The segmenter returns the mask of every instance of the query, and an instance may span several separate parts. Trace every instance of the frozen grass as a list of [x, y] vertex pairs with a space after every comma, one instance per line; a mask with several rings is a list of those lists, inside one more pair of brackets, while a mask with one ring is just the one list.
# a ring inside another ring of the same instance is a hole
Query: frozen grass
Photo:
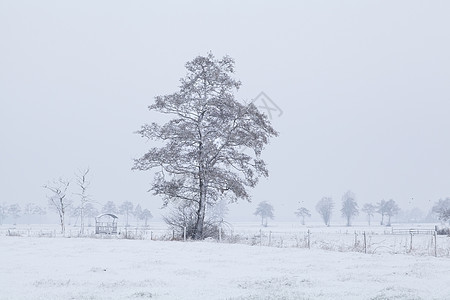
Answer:
[[353, 252], [331, 252], [317, 249], [281, 248], [199, 242], [159, 242], [144, 240], [65, 238], [37, 238], [0, 236], [0, 299], [7, 299], [378, 299], [450, 299], [449, 275], [450, 259], [443, 258], [382, 254], [367, 255]]

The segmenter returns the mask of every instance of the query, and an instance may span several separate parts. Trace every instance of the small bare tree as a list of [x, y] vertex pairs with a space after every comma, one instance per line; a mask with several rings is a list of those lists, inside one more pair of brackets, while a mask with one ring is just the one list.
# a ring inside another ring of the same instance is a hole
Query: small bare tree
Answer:
[[[185, 231], [186, 233], [186, 237], [190, 239], [196, 239], [196, 232], [197, 214], [195, 209], [186, 202], [181, 202], [177, 205], [170, 205], [169, 209], [170, 209], [169, 213], [162, 217], [164, 220], [179, 238], [183, 238]], [[204, 237], [218, 238], [219, 228], [219, 224], [214, 220], [207, 216], [204, 223], [204, 229], [203, 233]]]
[[354, 193], [350, 192], [352, 191], [348, 191], [343, 195], [342, 200], [342, 206], [341, 210], [342, 216], [346, 218], [347, 222], [347, 226], [351, 226], [351, 219], [359, 214], [358, 205], [356, 202]]
[[326, 226], [329, 226], [332, 213], [334, 207], [334, 203], [331, 197], [324, 197], [317, 203], [316, 208], [317, 212], [320, 214]]
[[311, 213], [310, 212], [307, 208], [303, 207], [300, 207], [295, 213], [297, 216], [302, 218], [302, 225], [305, 225], [305, 218], [307, 217], [311, 217]]
[[267, 227], [267, 220], [268, 218], [273, 219], [274, 217], [274, 210], [273, 206], [266, 201], [262, 201], [264, 202], [260, 202], [254, 214], [254, 215], [259, 216], [257, 215], [261, 216], [261, 225], [265, 227]]
[[368, 204], [370, 203], [366, 204], [365, 204], [362, 209], [363, 212], [366, 213], [366, 214], [368, 218], [368, 223], [370, 227], [371, 224], [371, 219], [376, 211], [376, 207], [372, 204]]
[[80, 220], [81, 234], [84, 234], [84, 226], [85, 228], [84, 219], [86, 214], [85, 212], [86, 206], [90, 201], [90, 197], [87, 193], [87, 191], [90, 185], [90, 181], [87, 180], [87, 176], [90, 170], [88, 167], [86, 170], [80, 171], [75, 175], [76, 177], [76, 183], [80, 191], [80, 192], [75, 194], [80, 197], [80, 204], [79, 208], [78, 208], [80, 212], [79, 217], [80, 215]]
[[71, 204], [69, 199], [67, 196], [67, 191], [71, 182], [60, 177], [60, 179], [48, 184], [42, 187], [51, 192], [51, 195], [47, 195], [49, 202], [50, 207], [58, 213], [60, 219], [61, 233], [64, 234], [65, 232], [65, 217], [66, 211]]

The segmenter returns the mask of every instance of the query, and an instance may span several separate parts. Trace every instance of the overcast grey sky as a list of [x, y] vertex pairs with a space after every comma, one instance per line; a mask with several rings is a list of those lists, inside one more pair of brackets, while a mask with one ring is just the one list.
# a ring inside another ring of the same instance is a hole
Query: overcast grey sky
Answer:
[[[144, 153], [151, 145], [132, 133], [144, 123], [159, 119], [146, 109], [155, 96], [175, 92], [187, 61], [211, 51], [218, 57], [228, 54], [236, 60], [236, 76], [244, 83], [236, 97], [249, 101], [263, 91], [284, 111], [282, 117], [274, 117], [273, 123], [282, 136], [273, 140], [264, 155], [272, 174], [253, 191], [253, 203], [231, 205], [232, 219], [251, 218], [258, 201], [266, 200], [274, 204], [277, 221], [293, 219], [299, 201], [312, 210], [322, 196], [332, 196], [336, 202], [349, 189], [355, 193], [359, 204], [393, 198], [404, 208], [420, 206], [428, 210], [433, 201], [450, 195], [450, 117], [450, 1], [127, 1], [0, 1], [0, 170], [1, 202], [36, 202], [46, 205], [45, 192], [41, 186], [55, 177], [73, 177], [75, 170], [91, 166], [92, 195], [99, 202], [129, 200], [150, 208], [156, 216], [162, 201], [146, 192], [152, 179], [151, 173], [131, 172], [132, 159]], [[334, 220], [343, 222], [336, 212]]]

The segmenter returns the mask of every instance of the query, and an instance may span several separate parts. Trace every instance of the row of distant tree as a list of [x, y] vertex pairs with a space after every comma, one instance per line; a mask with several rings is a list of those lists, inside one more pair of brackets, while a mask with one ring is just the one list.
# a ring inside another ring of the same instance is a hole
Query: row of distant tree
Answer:
[[132, 217], [138, 222], [143, 221], [145, 226], [149, 225], [147, 221], [153, 217], [151, 212], [147, 209], [142, 209], [141, 204], [134, 205], [131, 201], [126, 201], [122, 203], [117, 207], [113, 201], [109, 201], [102, 207], [102, 213], [120, 214], [126, 218], [126, 226], [128, 226], [130, 217]]
[[[109, 201], [98, 209], [99, 205], [97, 202], [89, 202], [84, 205], [83, 210], [84, 216], [88, 222], [89, 226], [93, 224], [93, 219], [97, 216], [103, 213], [108, 213], [123, 216], [128, 226], [132, 218], [139, 223], [141, 220], [147, 227], [148, 220], [153, 217], [151, 211], [145, 208], [143, 209], [140, 204], [136, 205], [129, 201], [125, 201], [118, 206], [112, 201]], [[24, 217], [31, 219], [32, 216], [42, 216], [47, 214], [46, 208], [42, 207], [35, 203], [27, 203], [22, 210], [21, 204], [13, 203], [15, 204], [0, 203], [0, 225], [2, 225], [6, 218], [10, 218], [15, 225], [19, 219], [19, 218]], [[66, 207], [65, 214], [68, 218], [75, 218], [75, 223], [79, 222], [81, 215], [81, 206], [77, 205], [71, 205]], [[49, 206], [50, 210], [54, 210], [53, 206]]]
[[[381, 215], [381, 225], [391, 226], [391, 218], [399, 214], [401, 210], [396, 202], [392, 199], [388, 200], [389, 201], [383, 200], [375, 204], [369, 203], [364, 204], [362, 208], [359, 208], [354, 192], [348, 191], [342, 196], [342, 200], [340, 212], [346, 220], [347, 226], [351, 226], [353, 219], [358, 216], [362, 211], [367, 217], [369, 227], [376, 213]], [[331, 197], [323, 197], [316, 205], [316, 210], [321, 217], [325, 225], [329, 226], [330, 224], [331, 217], [335, 208], [335, 203]], [[440, 221], [450, 221], [450, 198], [438, 200], [432, 208], [432, 213], [437, 216]], [[254, 214], [261, 217], [261, 223], [263, 226], [267, 226], [267, 220], [274, 218], [274, 209], [272, 205], [265, 200], [258, 205]], [[312, 216], [310, 210], [305, 207], [299, 207], [295, 213], [301, 220], [302, 224], [305, 225], [305, 219]], [[421, 212], [415, 212], [418, 217]]]
[[[90, 184], [89, 177], [90, 170], [88, 169], [76, 172], [74, 180], [70, 180], [62, 178], [52, 181], [42, 187], [47, 191], [48, 204], [48, 208], [58, 214], [62, 233], [64, 233], [66, 223], [70, 222], [70, 218], [75, 218], [75, 224], [80, 224], [81, 232], [83, 235], [86, 222], [91, 225], [94, 218], [102, 213], [106, 213], [118, 215], [122, 215], [126, 222], [126, 226], [129, 226], [130, 218], [134, 218], [137, 222], [143, 221], [146, 227], [149, 219], [153, 217], [149, 210], [133, 203], [129, 201], [125, 201], [118, 206], [111, 200], [102, 206], [89, 195]], [[35, 203], [30, 203], [26, 204], [23, 210], [20, 205], [16, 203], [12, 204], [1, 203], [0, 206], [0, 226], [4, 221], [8, 217], [12, 219], [13, 223], [17, 223], [18, 219], [23, 216], [31, 220], [31, 216], [44, 216], [47, 212], [45, 208]]]
[[[354, 218], [360, 214], [360, 210], [368, 216], [368, 224], [370, 225], [375, 213], [379, 213], [381, 216], [381, 225], [391, 226], [391, 218], [399, 213], [400, 209], [397, 203], [392, 199], [387, 201], [383, 200], [375, 204], [367, 203], [360, 209], [357, 202], [354, 193], [348, 190], [342, 197], [342, 202], [340, 211], [342, 215], [346, 220], [347, 226], [350, 226]], [[325, 225], [329, 226], [331, 217], [335, 206], [335, 204], [331, 197], [323, 197], [316, 205], [316, 209], [324, 221]], [[306, 216], [311, 216], [308, 210], [303, 207], [297, 210], [296, 214], [303, 218], [303, 224]]]
[[[57, 212], [60, 220], [61, 232], [65, 232], [66, 217], [77, 217], [80, 221], [81, 232], [83, 235], [86, 219], [89, 221], [100, 213], [95, 206], [98, 202], [94, 201], [89, 194], [90, 185], [89, 174], [91, 169], [87, 168], [84, 170], [80, 170], [75, 174], [74, 185], [74, 190], [70, 191], [69, 188], [72, 184], [72, 180], [60, 178], [43, 186], [48, 192], [47, 196], [50, 208]], [[113, 201], [109, 201], [101, 208], [101, 213], [120, 214], [124, 216], [126, 220], [126, 226], [129, 226], [129, 220], [132, 215], [137, 221], [144, 220], [147, 227], [148, 219], [152, 218], [152, 214], [148, 209], [144, 209], [139, 205], [135, 205], [129, 201], [122, 202], [117, 208]], [[76, 195], [74, 200], [68, 195]]]
[[15, 203], [14, 204], [0, 203], [0, 225], [2, 225], [5, 219], [9, 216], [15, 224], [19, 218], [23, 215], [28, 217], [35, 216], [41, 216], [46, 214], [46, 210], [38, 205], [34, 203], [27, 203], [23, 209], [23, 211], [19, 204]]

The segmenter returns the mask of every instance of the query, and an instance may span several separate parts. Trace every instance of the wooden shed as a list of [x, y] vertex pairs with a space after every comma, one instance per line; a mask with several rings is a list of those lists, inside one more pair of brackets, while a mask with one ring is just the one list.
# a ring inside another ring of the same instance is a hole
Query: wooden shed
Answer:
[[118, 218], [116, 215], [112, 214], [101, 214], [95, 218], [96, 225], [95, 228], [95, 233], [98, 234], [117, 234], [117, 222]]

